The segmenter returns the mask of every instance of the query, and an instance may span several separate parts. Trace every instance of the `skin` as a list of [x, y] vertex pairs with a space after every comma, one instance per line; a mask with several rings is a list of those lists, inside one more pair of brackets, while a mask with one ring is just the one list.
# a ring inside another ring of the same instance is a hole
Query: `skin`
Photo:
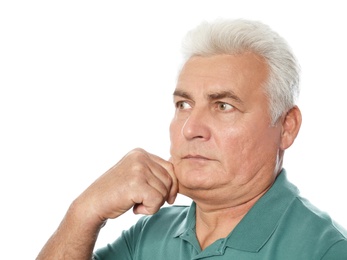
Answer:
[[171, 124], [171, 153], [176, 175], [180, 183], [180, 191], [197, 201], [208, 202], [205, 206], [220, 204], [222, 197], [230, 197], [232, 206], [245, 202], [272, 184], [279, 168], [275, 166], [279, 163], [280, 127], [270, 127], [270, 120], [268, 113], [267, 99], [261, 86], [267, 79], [267, 66], [261, 59], [252, 54], [246, 54], [238, 56], [215, 56], [206, 58], [196, 57], [189, 60], [185, 65], [180, 75], [174, 97], [174, 101], [177, 107], [175, 116]]
[[116, 218], [132, 208], [134, 213], [150, 215], [158, 211], [165, 202], [173, 203], [178, 191], [178, 183], [173, 171], [173, 165], [169, 162], [160, 158], [141, 149], [135, 149], [126, 155], [114, 166], [101, 176], [93, 183], [72, 203], [57, 230], [47, 242], [36, 259], [91, 259], [94, 246], [99, 232], [107, 220]]
[[269, 115], [268, 101], [264, 92], [263, 85], [267, 78], [268, 67], [261, 57], [251, 53], [245, 53], [240, 55], [219, 55], [208, 57], [194, 57], [187, 61], [180, 74], [174, 96], [176, 111], [170, 127], [171, 149], [171, 157], [169, 162], [141, 149], [136, 149], [130, 152], [114, 166], [88, 187], [71, 205], [60, 225], [41, 251], [37, 259], [91, 259], [94, 246], [99, 232], [107, 220], [116, 218], [132, 208], [136, 214], [155, 214], [165, 202], [173, 203], [178, 192], [188, 196], [196, 202], [196, 234], [202, 250], [219, 238], [227, 236], [262, 195], [270, 188], [282, 167], [283, 153], [293, 142], [300, 128], [301, 116], [299, 109], [295, 107], [283, 114], [273, 127]]
[[245, 53], [241, 55], [220, 55], [209, 57], [193, 57], [186, 63], [181, 72], [174, 95], [174, 102], [176, 106], [176, 112], [170, 127], [172, 161], [175, 167], [175, 173], [179, 183], [179, 192], [193, 199], [197, 205], [197, 237], [203, 249], [217, 239], [227, 236], [259, 198], [270, 188], [281, 169], [284, 150], [290, 146], [294, 140], [299, 129], [301, 120], [300, 111], [296, 107], [286, 114], [273, 126], [269, 114], [268, 100], [263, 87], [268, 75], [268, 67], [262, 58], [252, 53]]

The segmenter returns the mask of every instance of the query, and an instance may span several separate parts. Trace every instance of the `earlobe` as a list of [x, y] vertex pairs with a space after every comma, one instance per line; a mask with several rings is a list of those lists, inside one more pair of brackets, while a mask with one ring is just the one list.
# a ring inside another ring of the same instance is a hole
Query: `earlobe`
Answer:
[[290, 109], [284, 117], [282, 123], [281, 147], [282, 151], [290, 147], [293, 143], [300, 129], [302, 118], [300, 110], [297, 106], [295, 106], [291, 109]]

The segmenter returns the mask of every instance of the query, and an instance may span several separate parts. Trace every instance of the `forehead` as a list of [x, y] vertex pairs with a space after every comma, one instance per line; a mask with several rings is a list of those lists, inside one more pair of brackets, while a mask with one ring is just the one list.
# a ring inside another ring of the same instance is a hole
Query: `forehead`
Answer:
[[268, 66], [263, 58], [253, 53], [242, 53], [244, 54], [232, 55], [217, 55], [206, 57], [196, 56], [191, 58], [185, 63], [179, 76], [176, 89], [191, 92], [203, 92], [228, 91], [232, 91], [242, 96], [260, 91], [264, 94], [263, 86], [267, 79], [268, 75]]

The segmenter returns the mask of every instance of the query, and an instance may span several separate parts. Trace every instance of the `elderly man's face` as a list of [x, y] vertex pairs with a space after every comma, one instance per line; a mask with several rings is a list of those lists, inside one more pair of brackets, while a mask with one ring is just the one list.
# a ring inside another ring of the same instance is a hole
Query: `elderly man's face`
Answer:
[[270, 185], [274, 181], [281, 139], [281, 126], [271, 126], [271, 120], [269, 114], [268, 100], [263, 87], [268, 75], [268, 67], [262, 58], [252, 53], [246, 53], [241, 55], [218, 55], [210, 57], [192, 57], [184, 66], [179, 77], [174, 96], [176, 111], [170, 127], [171, 147], [171, 160], [175, 168], [175, 172], [180, 184], [179, 192], [196, 199], [223, 199], [226, 195], [240, 203]]

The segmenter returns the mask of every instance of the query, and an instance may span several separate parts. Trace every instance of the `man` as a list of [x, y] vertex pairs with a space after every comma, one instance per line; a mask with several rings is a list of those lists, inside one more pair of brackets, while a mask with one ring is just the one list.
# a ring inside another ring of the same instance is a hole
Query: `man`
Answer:
[[[83, 192], [71, 205], [59, 227], [39, 254], [38, 259], [91, 259], [98, 233], [108, 219], [114, 219], [132, 208], [135, 213], [147, 215], [107, 247], [94, 251], [95, 259], [252, 259], [347, 259], [347, 241], [345, 231], [337, 226], [329, 217], [316, 209], [300, 196], [295, 186], [288, 182], [286, 171], [282, 168], [284, 151], [292, 145], [299, 131], [301, 123], [301, 113], [295, 102], [299, 89], [299, 67], [286, 42], [263, 23], [241, 20], [221, 20], [210, 24], [204, 23], [188, 34], [184, 43], [186, 60], [180, 73], [174, 93], [175, 114], [170, 127], [171, 157], [168, 161], [140, 149], [133, 150]], [[173, 203], [178, 192], [191, 198], [193, 202], [190, 207], [173, 206], [160, 209], [165, 202]]]

